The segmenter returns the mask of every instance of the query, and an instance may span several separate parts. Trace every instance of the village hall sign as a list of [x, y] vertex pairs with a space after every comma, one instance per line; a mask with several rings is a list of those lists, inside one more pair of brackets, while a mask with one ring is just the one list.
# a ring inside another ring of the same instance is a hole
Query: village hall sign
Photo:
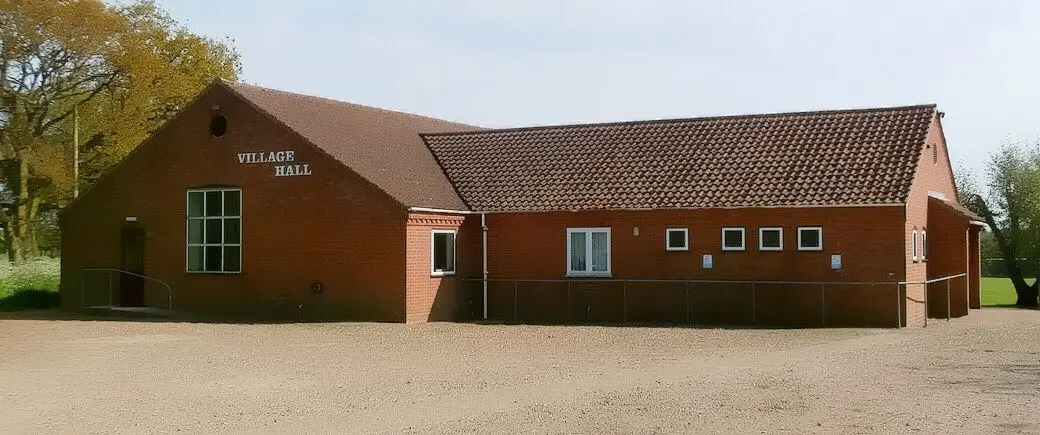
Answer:
[[275, 163], [275, 177], [290, 176], [307, 176], [311, 175], [311, 170], [308, 164], [295, 164], [295, 152], [292, 150], [282, 150], [280, 151], [240, 153], [237, 154], [239, 164], [258, 164]]

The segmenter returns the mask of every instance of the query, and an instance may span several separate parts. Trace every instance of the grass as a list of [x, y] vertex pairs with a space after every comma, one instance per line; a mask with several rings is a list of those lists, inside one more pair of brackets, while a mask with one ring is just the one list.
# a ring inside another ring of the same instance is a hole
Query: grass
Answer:
[[58, 290], [60, 278], [60, 260], [53, 258], [45, 258], [36, 260], [17, 266], [11, 264], [4, 259], [0, 261], [0, 311], [11, 311], [29, 309], [45, 309], [59, 306], [59, 297]]
[[981, 278], [981, 306], [1003, 306], [1014, 305], [1018, 299], [1012, 283], [1010, 279], [1006, 278], [988, 277]]

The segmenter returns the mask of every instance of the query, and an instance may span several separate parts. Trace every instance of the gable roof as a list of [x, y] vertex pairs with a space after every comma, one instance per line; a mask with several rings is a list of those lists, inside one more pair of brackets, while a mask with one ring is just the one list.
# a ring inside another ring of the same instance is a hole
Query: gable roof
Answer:
[[428, 207], [463, 210], [465, 205], [419, 136], [420, 132], [451, 132], [477, 129], [477, 127], [422, 116], [243, 84], [220, 81], [227, 88], [333, 157], [405, 206]]
[[543, 211], [564, 210], [858, 205], [904, 203], [909, 193], [919, 157], [936, 111], [935, 104], [885, 108], [787, 113], [522, 128], [422, 135], [465, 202], [476, 211]]

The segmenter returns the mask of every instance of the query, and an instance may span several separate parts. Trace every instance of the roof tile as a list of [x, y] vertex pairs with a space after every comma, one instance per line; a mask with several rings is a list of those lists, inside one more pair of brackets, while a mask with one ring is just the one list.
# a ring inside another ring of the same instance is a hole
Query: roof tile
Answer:
[[886, 204], [905, 202], [924, 141], [936, 112], [934, 104], [886, 108], [573, 125], [426, 134], [422, 136], [468, 206], [479, 211], [534, 211], [567, 210]]

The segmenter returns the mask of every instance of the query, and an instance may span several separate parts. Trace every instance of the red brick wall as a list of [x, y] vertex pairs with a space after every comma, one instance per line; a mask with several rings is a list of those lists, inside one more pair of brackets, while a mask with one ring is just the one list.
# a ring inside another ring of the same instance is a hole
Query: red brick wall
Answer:
[[[928, 232], [929, 256], [926, 260], [928, 280], [968, 273], [969, 226], [966, 218], [936, 199], [930, 199], [928, 211]], [[928, 288], [928, 305], [930, 317], [958, 317], [968, 314], [968, 279], [964, 277], [930, 284]], [[947, 309], [947, 301], [950, 305]]]
[[[766, 285], [697, 283], [688, 286], [670, 283], [578, 283], [515, 282], [510, 280], [561, 280], [566, 278], [566, 229], [570, 227], [611, 227], [611, 267], [613, 279], [657, 279], [791, 281], [875, 281], [893, 283], [902, 280], [903, 260], [891, 254], [899, 251], [903, 239], [899, 229], [904, 218], [903, 206], [881, 207], [732, 209], [528, 213], [488, 215], [489, 310], [491, 318], [537, 321], [559, 320], [686, 320], [704, 323], [737, 323], [827, 325], [854, 323], [895, 325], [899, 298], [894, 283], [868, 287], [801, 285]], [[797, 226], [823, 226], [823, 251], [797, 251]], [[758, 227], [784, 227], [784, 250], [778, 253], [758, 250]], [[746, 231], [746, 250], [741, 252], [721, 251], [721, 227], [742, 225]], [[689, 229], [690, 251], [665, 251], [665, 228], [684, 227]], [[831, 270], [830, 254], [842, 254], [843, 268]], [[713, 269], [702, 269], [702, 254], [713, 254]], [[830, 313], [825, 321], [821, 315], [824, 305]]]
[[[480, 278], [482, 266], [482, 252], [480, 248], [480, 229], [478, 216], [424, 213], [411, 213], [407, 223], [407, 322], [417, 322], [466, 319], [475, 308], [470, 306], [473, 294], [462, 280]], [[456, 230], [456, 274], [449, 276], [432, 276], [431, 265], [432, 230], [436, 230]]]
[[[904, 225], [904, 266], [906, 273], [906, 280], [910, 282], [923, 282], [928, 278], [927, 263], [912, 260], [912, 235], [914, 229], [920, 230], [928, 228], [928, 200], [929, 192], [940, 193], [953, 202], [957, 200], [946, 144], [942, 132], [941, 125], [936, 117], [933, 122], [924, 147], [919, 158], [918, 166], [906, 206], [906, 217]], [[922, 326], [925, 322], [926, 308], [924, 302], [925, 285], [914, 284], [906, 286], [906, 295], [907, 301], [904, 318], [908, 326]], [[929, 243], [935, 243], [935, 238], [928, 229]]]
[[968, 253], [969, 257], [969, 308], [976, 309], [981, 308], [980, 293], [981, 267], [980, 233], [981, 228], [977, 226], [973, 226], [969, 231], [969, 249]]
[[[78, 307], [81, 267], [120, 267], [120, 233], [126, 215], [139, 217], [135, 225], [146, 229], [145, 274], [168, 282], [174, 289], [176, 310], [256, 317], [270, 316], [309, 319], [338, 318], [405, 321], [405, 223], [407, 214], [403, 207], [375, 187], [220, 87], [214, 88], [145, 143], [63, 215], [62, 301], [68, 309]], [[242, 273], [225, 275], [185, 273], [186, 188], [211, 184], [224, 184], [242, 187], [243, 227]], [[272, 164], [246, 165], [238, 163], [237, 152], [295, 150], [297, 163], [309, 163], [313, 176], [275, 177]], [[218, 139], [209, 135], [209, 122], [214, 111], [226, 115], [230, 130]], [[149, 290], [149, 305], [165, 306], [164, 296]], [[311, 281], [322, 281], [325, 292], [316, 295], [310, 291]], [[97, 281], [96, 274], [84, 278]]]

